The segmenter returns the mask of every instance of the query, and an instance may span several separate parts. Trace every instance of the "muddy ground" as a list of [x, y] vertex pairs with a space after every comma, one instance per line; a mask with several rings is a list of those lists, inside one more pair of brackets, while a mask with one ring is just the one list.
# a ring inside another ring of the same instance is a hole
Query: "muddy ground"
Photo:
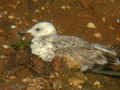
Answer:
[[26, 35], [25, 41], [22, 35], [18, 32], [24, 32], [31, 28], [35, 23], [42, 21], [48, 21], [53, 23], [56, 27], [58, 33], [61, 34], [72, 35], [80, 37], [89, 41], [98, 43], [110, 46], [115, 45], [120, 45], [120, 0], [0, 0], [0, 90], [120, 90], [120, 77], [114, 77], [106, 75], [97, 74], [91, 73], [82, 73], [78, 70], [66, 70], [64, 66], [64, 61], [60, 65], [58, 64], [60, 62], [59, 57], [55, 57], [58, 59], [58, 63], [54, 61], [53, 64], [44, 62], [37, 57], [31, 54], [31, 51], [29, 45], [22, 45], [21, 42], [25, 43], [31, 40], [31, 37]]

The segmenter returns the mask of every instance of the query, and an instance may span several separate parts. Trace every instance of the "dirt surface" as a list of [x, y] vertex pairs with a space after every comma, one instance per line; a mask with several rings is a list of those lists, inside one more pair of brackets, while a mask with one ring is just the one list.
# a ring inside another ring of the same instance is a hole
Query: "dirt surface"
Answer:
[[53, 23], [56, 27], [58, 33], [61, 34], [72, 35], [80, 37], [89, 41], [98, 43], [106, 45], [120, 45], [120, 0], [0, 0], [0, 90], [120, 90], [120, 81], [119, 77], [114, 77], [96, 74], [90, 73], [82, 73], [78, 70], [69, 70], [64, 66], [64, 62], [60, 60], [62, 58], [56, 57], [52, 63], [48, 63], [44, 62], [37, 57], [31, 54], [30, 46], [25, 42], [31, 41], [31, 37], [28, 35], [23, 36], [20, 32], [24, 32], [31, 28], [35, 24], [41, 21], [48, 21]]

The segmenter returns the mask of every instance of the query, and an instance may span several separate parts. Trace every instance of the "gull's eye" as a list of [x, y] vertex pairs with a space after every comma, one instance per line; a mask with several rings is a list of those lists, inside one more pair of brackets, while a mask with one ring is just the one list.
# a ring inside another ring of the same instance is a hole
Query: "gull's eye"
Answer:
[[39, 28], [34, 29], [38, 32], [39, 30], [40, 32], [40, 28]]

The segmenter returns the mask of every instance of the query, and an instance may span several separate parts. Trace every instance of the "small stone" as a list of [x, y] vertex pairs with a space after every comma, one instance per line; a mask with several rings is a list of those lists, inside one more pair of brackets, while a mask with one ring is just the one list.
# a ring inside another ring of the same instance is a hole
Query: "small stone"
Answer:
[[6, 11], [4, 11], [4, 14], [7, 15], [9, 13]]
[[14, 19], [14, 16], [11, 15], [7, 17], [10, 19]]
[[82, 85], [78, 85], [78, 88], [81, 89], [84, 87]]
[[68, 5], [65, 7], [68, 9], [72, 8]]
[[102, 37], [101, 33], [98, 33], [98, 32], [94, 34], [94, 37], [101, 39]]
[[4, 32], [2, 31], [4, 30], [0, 28], [0, 33]]
[[18, 24], [22, 24], [23, 23], [21, 19], [20, 21], [19, 19]]
[[11, 28], [14, 29], [16, 28], [16, 25], [11, 25]]
[[66, 6], [64, 5], [60, 8], [64, 10], [66, 9]]
[[100, 82], [101, 81], [95, 81], [93, 84], [93, 85], [98, 87], [99, 88], [103, 87], [102, 86]]
[[119, 24], [120, 24], [120, 18], [118, 18], [117, 20], [116, 18], [116, 23]]
[[14, 9], [18, 8], [17, 7], [16, 5], [12, 4], [11, 3], [11, 7]]
[[8, 49], [9, 47], [9, 45], [2, 45], [3, 48]]
[[112, 26], [107, 27], [110, 29], [108, 30], [114, 30], [116, 29]]
[[114, 0], [110, 0], [110, 2], [114, 3], [116, 1]]
[[38, 21], [36, 19], [32, 19], [32, 22], [37, 23]]
[[28, 81], [31, 81], [31, 78], [27, 77], [22, 80], [24, 83], [30, 82]]
[[40, 12], [39, 9], [36, 9], [35, 12], [38, 13]]
[[16, 79], [16, 76], [10, 76], [9, 79], [14, 80]]
[[64, 4], [63, 6], [61, 6], [62, 11], [63, 10], [69, 9], [72, 8], [68, 5], [65, 6]]
[[33, 0], [35, 3], [39, 1], [37, 0]]
[[70, 85], [77, 86], [81, 85], [85, 83], [85, 80], [81, 80], [77, 78], [73, 77], [68, 80], [68, 81]]
[[104, 17], [102, 17], [102, 21], [105, 23], [106, 22], [106, 18]]
[[42, 5], [41, 10], [45, 10], [45, 7], [43, 6]]
[[119, 41], [120, 41], [120, 37], [117, 37], [116, 40]]
[[23, 40], [25, 40], [27, 38], [23, 36], [22, 39]]
[[95, 29], [96, 27], [96, 26], [93, 22], [89, 22], [87, 25], [87, 27], [91, 29]]
[[95, 87], [96, 85], [100, 85], [100, 82], [99, 81], [95, 81], [94, 83]]
[[0, 55], [0, 59], [4, 59], [8, 57], [4, 55]]

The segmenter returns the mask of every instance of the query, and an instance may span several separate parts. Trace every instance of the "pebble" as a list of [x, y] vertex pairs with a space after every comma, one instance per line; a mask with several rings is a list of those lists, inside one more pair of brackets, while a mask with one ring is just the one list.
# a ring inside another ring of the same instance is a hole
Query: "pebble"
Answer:
[[101, 39], [102, 37], [101, 33], [97, 32], [98, 33], [94, 33], [94, 37]]
[[120, 37], [117, 37], [116, 40], [119, 41], [120, 41]]
[[37, 3], [39, 1], [37, 0], [33, 0], [33, 2]]
[[36, 19], [32, 19], [32, 22], [37, 23], [39, 21]]
[[45, 7], [43, 6], [42, 5], [41, 10], [45, 10]]
[[63, 10], [69, 9], [72, 8], [68, 5], [65, 6], [64, 4], [63, 6], [61, 6], [62, 11]]
[[79, 87], [78, 88], [82, 89], [82, 85], [86, 82], [83, 80], [81, 80], [77, 78], [70, 78], [68, 81], [70, 85], [71, 85], [75, 87]]
[[119, 24], [120, 24], [120, 18], [118, 18], [117, 20], [116, 18], [116, 23]]
[[22, 82], [26, 83], [32, 80], [31, 79], [30, 77], [29, 77], [27, 77], [23, 79]]
[[3, 48], [8, 49], [9, 47], [9, 45], [2, 45]]
[[110, 0], [110, 2], [114, 3], [116, 1], [114, 0]]
[[11, 25], [11, 29], [15, 29], [16, 27], [16, 25]]
[[98, 87], [99, 88], [103, 87], [102, 86], [100, 82], [101, 81], [95, 81], [93, 84], [93, 85]]
[[102, 17], [103, 24], [104, 23], [106, 22], [106, 18], [104, 17]]
[[6, 11], [4, 11], [4, 15], [7, 15], [9, 13]]
[[61, 9], [65, 10], [66, 8], [66, 6], [62, 6]]
[[38, 13], [40, 12], [39, 9], [36, 9], [35, 12]]
[[110, 29], [108, 30], [114, 30], [116, 29], [112, 26], [107, 27]]
[[84, 87], [82, 85], [78, 85], [78, 88], [81, 89]]
[[18, 22], [18, 24], [22, 24], [23, 23], [20, 19]]
[[22, 37], [22, 40], [25, 40], [26, 38], [27, 37]]
[[68, 4], [67, 7], [67, 9], [70, 9], [71, 8]]
[[2, 31], [4, 30], [0, 28], [0, 33], [4, 32]]
[[10, 76], [9, 79], [14, 80], [16, 79], [16, 76]]
[[11, 15], [7, 17], [12, 20], [13, 18], [14, 20], [14, 16]]
[[93, 22], [89, 22], [87, 25], [87, 27], [91, 29], [95, 29], [96, 27], [96, 26]]
[[4, 59], [8, 57], [4, 55], [0, 55], [0, 59]]

